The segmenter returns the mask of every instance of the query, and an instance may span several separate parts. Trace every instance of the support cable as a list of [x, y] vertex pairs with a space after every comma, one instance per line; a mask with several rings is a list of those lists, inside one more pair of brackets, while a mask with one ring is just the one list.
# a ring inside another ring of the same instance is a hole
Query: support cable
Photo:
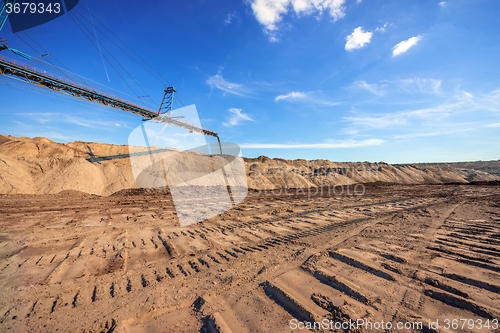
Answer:
[[[113, 55], [106, 47], [106, 46], [102, 45], [103, 48], [109, 55], [123, 70], [137, 85], [142, 91], [144, 93], [148, 96], [150, 95], [147, 92], [134, 78]], [[89, 30], [81, 20], [75, 15], [75, 17], [86, 30], [90, 35], [91, 33]], [[139, 98], [139, 94], [137, 94], [134, 90], [134, 93], [139, 100], [144, 104], [144, 102]], [[120, 76], [124, 82], [128, 84], [122, 76], [120, 74]], [[154, 103], [158, 106], [158, 105], [154, 100], [149, 97], [153, 102]], [[68, 15], [73, 19], [72, 14], [68, 13]], [[111, 62], [109, 60], [109, 59], [105, 58], [110, 64], [111, 66]], [[97, 49], [100, 51], [99, 47], [97, 45]], [[95, 43], [92, 42], [93, 45], [96, 46]], [[106, 57], [102, 54], [101, 52], [101, 56]], [[91, 40], [88, 36], [86, 37], [90, 40]], [[73, 22], [75, 22], [76, 23], [77, 22], [73, 20]]]
[[[122, 80], [129, 88], [136, 97], [139, 96], [135, 91], [128, 83], [123, 77], [120, 73], [113, 65], [106, 56], [103, 55], [104, 57], [117, 74]], [[93, 41], [76, 21], [70, 13], [68, 13], [68, 15], [82, 32], [87, 38], [93, 46], [97, 48]], [[109, 53], [106, 48], [104, 49]], [[86, 30], [88, 31], [89, 30], [85, 27]]]

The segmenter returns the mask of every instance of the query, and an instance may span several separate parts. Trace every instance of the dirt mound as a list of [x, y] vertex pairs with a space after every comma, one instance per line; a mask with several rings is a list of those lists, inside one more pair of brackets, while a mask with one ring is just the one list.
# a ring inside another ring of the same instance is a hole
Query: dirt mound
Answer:
[[[66, 191], [74, 191], [97, 195], [109, 195], [117, 192], [121, 195], [136, 195], [136, 192], [130, 190], [138, 187], [133, 172], [130, 158], [122, 158], [129, 153], [129, 146], [74, 141], [65, 145], [45, 138], [38, 137], [34, 138], [5, 136], [0, 135], [0, 194], [54, 194]], [[384, 183], [417, 184], [466, 183], [472, 182], [500, 180], [500, 176], [493, 173], [485, 172], [485, 162], [481, 162], [482, 170], [455, 168], [451, 164], [433, 165], [391, 165], [383, 162], [373, 163], [366, 162], [342, 163], [325, 160], [310, 161], [299, 159], [295, 160], [273, 159], [263, 156], [256, 158], [245, 158], [245, 165], [248, 187], [257, 190], [274, 190], [282, 188], [302, 188], [379, 182]], [[187, 175], [193, 178], [196, 172], [201, 174], [211, 171], [203, 169], [205, 157], [188, 153], [178, 154], [177, 168], [191, 173]], [[146, 168], [138, 178], [155, 177], [161, 180], [155, 187], [166, 186], [163, 177], [158, 177], [154, 171]], [[144, 148], [135, 147], [133, 154], [143, 154]], [[100, 163], [90, 161], [89, 157], [98, 157]], [[160, 152], [170, 157], [174, 152]], [[199, 183], [203, 186], [211, 184]]]
[[0, 145], [6, 142], [10, 141], [10, 138], [6, 136], [4, 136], [0, 134]]
[[93, 196], [93, 195], [83, 192], [75, 190], [64, 190], [54, 194], [52, 195], [56, 197], [73, 198], [83, 197], [88, 198]]
[[126, 189], [120, 190], [110, 195], [113, 196], [119, 197], [124, 196], [138, 196], [149, 195], [160, 194], [165, 195], [170, 194], [169, 190], [167, 189], [149, 189], [139, 188], [136, 188], [132, 189]]

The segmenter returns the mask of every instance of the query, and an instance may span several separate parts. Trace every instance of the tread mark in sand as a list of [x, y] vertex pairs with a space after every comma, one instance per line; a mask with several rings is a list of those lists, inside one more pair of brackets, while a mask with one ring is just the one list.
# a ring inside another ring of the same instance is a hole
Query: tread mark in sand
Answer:
[[175, 276], [173, 272], [167, 267], [166, 269], [166, 273], [172, 278], [175, 278]]
[[112, 282], [111, 286], [110, 287], [110, 294], [113, 299], [115, 296], [115, 282]]
[[208, 268], [210, 268], [209, 264], [203, 259], [202, 258], [198, 258], [198, 261], [203, 265], [204, 265]]
[[456, 244], [460, 244], [460, 245], [472, 247], [490, 251], [499, 253], [500, 255], [500, 250], [494, 247], [487, 246], [483, 246], [478, 244], [473, 244], [460, 241], [450, 238], [443, 238], [441, 237], [437, 240]]
[[216, 258], [213, 256], [209, 254], [207, 256], [216, 263], [220, 264], [220, 261]]
[[79, 295], [80, 291], [77, 291], [77, 292], [73, 298], [72, 305], [72, 306], [74, 309], [77, 305]]
[[365, 271], [369, 273], [389, 281], [395, 281], [394, 277], [389, 274], [382, 271], [369, 266], [359, 261], [343, 255], [335, 252], [329, 252], [330, 256], [331, 257], [346, 264], [351, 266]]
[[488, 259], [483, 258], [479, 257], [474, 257], [463, 254], [449, 250], [445, 248], [439, 247], [428, 246], [427, 249], [438, 252], [440, 252], [448, 254], [466, 259], [478, 261], [491, 264], [494, 264], [494, 262]]
[[146, 280], [144, 275], [142, 273], [141, 276], [141, 283], [142, 287], [147, 287], [149, 284], [147, 280]]
[[217, 256], [218, 254], [219, 256], [227, 261], [229, 261], [229, 258], [223, 254], [219, 252], [216, 252]]
[[427, 288], [424, 292], [425, 295], [446, 304], [456, 308], [467, 310], [481, 317], [488, 319], [493, 319], [494, 317], [480, 306], [472, 302], [457, 297], [447, 293], [437, 292]]
[[184, 270], [184, 269], [181, 264], [178, 264], [177, 267], [179, 268], [180, 272], [186, 276], [190, 275]]
[[33, 304], [31, 308], [29, 313], [25, 315], [27, 316], [25, 317], [29, 317], [31, 316], [31, 312], [32, 314], [35, 310], [36, 306], [38, 302], [38, 300], [36, 300]]
[[154, 241], [152, 236], [150, 239], [150, 240], [154, 246], [156, 250], [158, 247], [158, 246]]
[[226, 249], [227, 250], [223, 250], [230, 255], [235, 258], [239, 258], [238, 257], [235, 253], [230, 251]]
[[166, 241], [167, 240], [165, 240], [159, 235], [157, 236], [158, 238], [162, 243], [165, 249], [170, 256], [172, 256], [172, 250]]
[[449, 274], [443, 273], [441, 275], [447, 278], [466, 284], [480, 288], [486, 290], [497, 293], [500, 293], [500, 286], [493, 285], [482, 281], [476, 280], [462, 276], [455, 274]]
[[194, 261], [189, 261], [188, 263], [190, 264], [191, 268], [195, 270], [195, 272], [198, 272], [196, 273], [200, 272], [199, 268]]
[[157, 282], [161, 282], [163, 279], [163, 277], [159, 275], [157, 271], [156, 270], [154, 271], [155, 277]]
[[368, 298], [363, 295], [359, 292], [353, 289], [340, 281], [334, 276], [326, 275], [319, 271], [315, 271], [313, 274], [314, 277], [322, 283], [326, 285], [339, 291], [349, 297], [357, 301], [367, 305], [371, 303]]
[[57, 305], [57, 303], [59, 299], [59, 297], [56, 297], [56, 298], [53, 303], [51, 308], [51, 312], [49, 313], [53, 313], [54, 312]]

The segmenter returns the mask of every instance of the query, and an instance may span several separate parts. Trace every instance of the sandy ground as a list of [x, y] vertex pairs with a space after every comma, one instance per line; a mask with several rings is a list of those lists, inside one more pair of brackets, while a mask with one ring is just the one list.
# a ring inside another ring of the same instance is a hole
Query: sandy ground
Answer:
[[[315, 196], [304, 193], [273, 194], [252, 192], [238, 207], [204, 222], [180, 228], [170, 195], [161, 190], [125, 190], [105, 198], [71, 191], [53, 195], [0, 195], [0, 332], [285, 332], [298, 331], [299, 324], [324, 320], [338, 323], [360, 320], [376, 325], [382, 322], [406, 323], [410, 329], [392, 329], [397, 332], [500, 332], [494, 324], [500, 316], [500, 187], [483, 185], [367, 185], [364, 195], [321, 193]], [[387, 327], [378, 329], [361, 326], [345, 330], [351, 332], [388, 332]], [[313, 331], [343, 331], [317, 326]], [[459, 327], [446, 327], [451, 324], [455, 318]]]

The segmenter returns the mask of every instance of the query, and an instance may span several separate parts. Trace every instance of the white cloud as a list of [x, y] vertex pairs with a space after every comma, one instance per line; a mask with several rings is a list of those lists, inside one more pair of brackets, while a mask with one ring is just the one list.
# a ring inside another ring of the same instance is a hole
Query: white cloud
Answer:
[[298, 101], [303, 100], [307, 98], [307, 94], [303, 92], [291, 92], [289, 93], [284, 95], [280, 95], [276, 97], [275, 98], [275, 102], [277, 102], [281, 100]]
[[389, 24], [386, 22], [383, 26], [379, 27], [378, 27], [374, 30], [377, 32], [385, 32], [387, 27]]
[[500, 128], [500, 123], [492, 123], [487, 125], [484, 127], [493, 128]]
[[354, 125], [359, 126], [373, 128], [385, 128], [404, 125], [407, 123], [406, 117], [399, 115], [391, 115], [387, 115], [379, 116], [362, 116], [348, 117], [344, 117], [344, 119], [350, 122]]
[[104, 128], [108, 129], [113, 126], [121, 126], [115, 122], [111, 120], [93, 119], [87, 118], [83, 116], [70, 115], [65, 113], [52, 113], [48, 112], [46, 113], [14, 113], [14, 115], [18, 115], [23, 117], [23, 119], [37, 122], [42, 124], [49, 123], [64, 123], [76, 125], [83, 127], [90, 128]]
[[439, 3], [439, 7], [440, 5], [443, 9], [445, 7], [446, 3], [447, 2], [443, 1]]
[[299, 102], [313, 105], [318, 106], [334, 106], [340, 104], [339, 102], [335, 102], [324, 99], [319, 96], [321, 92], [296, 92], [294, 91], [283, 95], [279, 95], [275, 97], [275, 102], [284, 101], [295, 102]]
[[390, 91], [403, 91], [411, 93], [426, 93], [441, 94], [441, 90], [442, 80], [430, 78], [407, 78], [409, 79], [391, 80], [383, 80], [376, 83], [368, 83], [362, 80], [353, 83], [352, 87], [369, 91], [370, 92], [375, 95], [382, 96], [386, 95]]
[[405, 40], [395, 45], [393, 49], [393, 57], [400, 55], [406, 52], [412, 47], [416, 45], [422, 38], [422, 37], [423, 36], [419, 35], [418, 36], [412, 37], [407, 40]]
[[465, 129], [459, 129], [445, 130], [430, 132], [420, 132], [397, 135], [394, 136], [395, 139], [409, 139], [414, 138], [431, 137], [436, 136], [451, 135], [459, 133], [467, 132], [473, 130], [472, 128], [467, 128]]
[[430, 124], [445, 123], [445, 119], [455, 115], [469, 113], [477, 113], [481, 111], [486, 111], [494, 113], [500, 112], [500, 89], [487, 94], [482, 94], [476, 98], [468, 98], [465, 91], [457, 91], [454, 96], [434, 106], [423, 108], [406, 110], [378, 115], [360, 115], [345, 117], [343, 119], [350, 122], [356, 126], [360, 126], [366, 128], [374, 128], [376, 129], [403, 126], [409, 126], [415, 124], [415, 120], [423, 120]]
[[288, 11], [289, 0], [255, 0], [251, 2], [251, 7], [257, 20], [268, 30], [277, 30], [276, 24], [283, 18], [280, 16]]
[[253, 119], [248, 116], [249, 115], [242, 113], [242, 109], [234, 108], [230, 108], [229, 110], [232, 114], [230, 118], [227, 122], [223, 122], [223, 126], [229, 127], [238, 125], [243, 121], [253, 121]]
[[227, 25], [231, 24], [233, 19], [236, 17], [236, 13], [228, 13], [228, 14], [224, 22], [225, 25]]
[[473, 97], [474, 96], [470, 93], [466, 91], [463, 91], [463, 94], [464, 98], [468, 99], [472, 99]]
[[353, 87], [366, 90], [375, 95], [382, 96], [386, 94], [387, 90], [387, 84], [383, 83], [384, 84], [370, 84], [364, 81], [358, 81], [354, 82]]
[[474, 101], [475, 104], [482, 109], [485, 110], [496, 113], [500, 113], [500, 89], [492, 92], [488, 94], [480, 94], [478, 98], [474, 98], [472, 94], [464, 91], [465, 96], [465, 100], [470, 101]]
[[353, 33], [347, 36], [346, 39], [345, 50], [347, 51], [351, 51], [357, 49], [362, 48], [370, 43], [373, 33], [371, 32], [367, 32], [363, 31], [362, 27], [358, 27], [354, 29]]
[[289, 144], [267, 143], [245, 143], [240, 145], [241, 148], [254, 149], [330, 149], [349, 148], [353, 148], [375, 146], [383, 144], [386, 141], [379, 139], [371, 139], [361, 140], [359, 141], [350, 139], [348, 140], [328, 140], [324, 143], [302, 144]]
[[402, 89], [411, 92], [415, 91], [419, 92], [428, 93], [434, 93], [438, 94], [441, 92], [441, 88], [442, 80], [437, 79], [421, 78], [412, 78], [406, 79], [399, 80], [400, 86]]
[[249, 92], [243, 85], [225, 80], [220, 71], [217, 74], [208, 78], [206, 82], [212, 89], [216, 88], [225, 92], [239, 96], [246, 96]]
[[[285, 14], [292, 10], [298, 15], [309, 15], [315, 12], [321, 13], [327, 10], [334, 21], [335, 21], [345, 16], [345, 8], [344, 6], [345, 0], [249, 0], [254, 14], [258, 22], [263, 25], [267, 32], [271, 32], [278, 30], [278, 24], [282, 19]], [[275, 35], [272, 32], [270, 35], [270, 39], [276, 39]]]
[[276, 36], [272, 35], [270, 35], [269, 40], [270, 42], [275, 43], [279, 41], [279, 40]]

